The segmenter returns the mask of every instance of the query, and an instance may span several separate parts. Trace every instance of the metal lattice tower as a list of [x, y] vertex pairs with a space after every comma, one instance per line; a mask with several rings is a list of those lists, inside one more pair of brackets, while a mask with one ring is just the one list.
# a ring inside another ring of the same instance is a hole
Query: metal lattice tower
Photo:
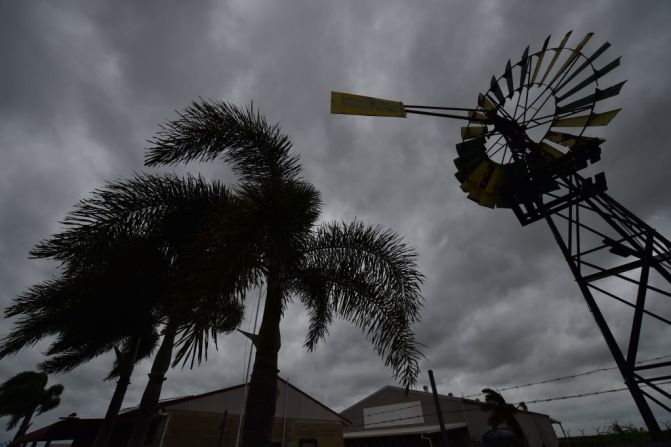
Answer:
[[[665, 331], [671, 335], [671, 318], [665, 316], [671, 309], [671, 242], [608, 195], [605, 174], [583, 177], [579, 172], [600, 160], [602, 138], [587, 135], [595, 127], [608, 125], [621, 109], [597, 111], [597, 107], [618, 94], [624, 81], [602, 89], [598, 82], [620, 64], [620, 57], [602, 65], [596, 62], [611, 44], [605, 43], [589, 53], [584, 53], [593, 35], [589, 32], [573, 48], [567, 45], [571, 36], [569, 31], [555, 48], [550, 46], [550, 35], [546, 38], [541, 49], [531, 54], [528, 46], [517, 63], [508, 62], [501, 77], [492, 77], [487, 91], [478, 95], [477, 108], [467, 108], [406, 105], [401, 102], [333, 92], [331, 100], [331, 113], [404, 117], [409, 113], [466, 120], [468, 124], [461, 129], [462, 142], [457, 145], [456, 176], [470, 199], [485, 207], [511, 209], [523, 226], [542, 220], [547, 223], [603, 336], [625, 382], [654, 441], [663, 442], [663, 434], [651, 409], [651, 403], [671, 413], [671, 394], [660, 386], [671, 379], [671, 361], [657, 361], [670, 356], [665, 351], [653, 362], [637, 362], [638, 348]], [[626, 321], [616, 306], [630, 310]]]

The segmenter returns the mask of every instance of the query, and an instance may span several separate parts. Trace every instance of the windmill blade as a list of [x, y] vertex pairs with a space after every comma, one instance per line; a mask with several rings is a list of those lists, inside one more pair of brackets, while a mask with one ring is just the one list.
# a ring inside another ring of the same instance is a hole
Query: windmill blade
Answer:
[[545, 80], [550, 73], [560, 54], [573, 31], [569, 31], [564, 37], [560, 43], [559, 47], [555, 49], [554, 48], [555, 54], [548, 67], [545, 73], [540, 82], [540, 84], [544, 84]]
[[612, 45], [608, 42], [606, 42], [589, 57], [584, 63], [571, 73], [571, 75], [561, 83], [554, 91], [559, 91], [587, 67], [607, 49]]
[[520, 65], [521, 69], [521, 74], [519, 86], [517, 91], [521, 91], [525, 84], [525, 80], [528, 72], [529, 66], [531, 60], [528, 56], [529, 50], [529, 46], [527, 46], [523, 53]]
[[562, 152], [546, 143], [541, 143], [540, 145], [540, 149], [548, 154], [552, 157], [556, 159], [561, 158], [564, 154]]
[[487, 126], [479, 126], [475, 125], [477, 126], [461, 127], [461, 133], [462, 139], [468, 139], [483, 135], [488, 132]]
[[[497, 200], [496, 196], [492, 194], [487, 194], [486, 192], [479, 190], [472, 190], [466, 197], [474, 201], [480, 205], [489, 208], [495, 208]], [[466, 191], [462, 186], [462, 190]]]
[[461, 189], [465, 192], [469, 193], [467, 197], [485, 207], [494, 208], [497, 200], [497, 196], [498, 188], [503, 170], [502, 166], [489, 160], [485, 160], [480, 163], [464, 181], [461, 185]]
[[477, 138], [466, 141], [456, 144], [457, 152], [460, 157], [471, 157], [475, 154], [479, 154], [480, 153], [485, 154], [486, 150], [484, 137]]
[[601, 100], [617, 95], [626, 81], [624, 81], [603, 90], [597, 88], [595, 93], [570, 103], [563, 106], [557, 106], [556, 111], [557, 114], [562, 114], [566, 112], [577, 111], [577, 110]]
[[485, 113], [477, 111], [469, 111], [467, 115], [468, 118], [479, 122], [485, 122], [489, 121], [489, 119]]
[[589, 42], [594, 33], [590, 32], [583, 39], [578, 45], [575, 49], [573, 49], [570, 55], [565, 62], [560, 68], [556, 74], [550, 82], [549, 85], [553, 85], [554, 83], [574, 61], [578, 56], [581, 52], [582, 48]]
[[486, 96], [481, 93], [479, 93], [478, 98], [478, 105], [487, 111], [492, 111], [496, 110], [496, 105]]
[[495, 95], [499, 102], [499, 104], [504, 104], [506, 100], [498, 83], [498, 82], [494, 76], [492, 76], [490, 83], [490, 89], [494, 95]]
[[486, 150], [484, 137], [481, 137], [460, 143], [456, 145], [459, 157], [454, 160], [454, 163], [457, 168], [457, 172], [455, 175], [460, 182], [464, 181], [482, 161], [486, 159]]
[[544, 138], [548, 140], [571, 149], [592, 143], [596, 142], [601, 143], [605, 141], [604, 139], [595, 137], [578, 136], [566, 133], [557, 132], [553, 131], [549, 131]]
[[512, 97], [514, 93], [513, 80], [513, 76], [511, 64], [510, 60], [508, 60], [503, 77], [506, 79], [507, 86], [508, 90], [508, 98]]
[[468, 177], [486, 158], [483, 154], [481, 157], [465, 158], [458, 158], [453, 161], [458, 170], [455, 176], [461, 183], [465, 182]]
[[615, 68], [620, 65], [620, 56], [605, 66], [601, 69], [596, 71], [590, 76], [577, 85], [567, 92], [562, 95], [557, 97], [555, 101], [560, 102], [564, 99], [580, 90], [595, 81]]
[[534, 83], [537, 76], [540, 68], [542, 64], [544, 56], [546, 52], [548, 45], [548, 44], [551, 37], [549, 34], [545, 40], [542, 49], [539, 53], [538, 59], [530, 84]]
[[619, 113], [621, 109], [616, 109], [610, 111], [597, 114], [593, 114], [582, 116], [566, 118], [555, 120], [550, 127], [579, 127], [602, 126], [606, 125]]

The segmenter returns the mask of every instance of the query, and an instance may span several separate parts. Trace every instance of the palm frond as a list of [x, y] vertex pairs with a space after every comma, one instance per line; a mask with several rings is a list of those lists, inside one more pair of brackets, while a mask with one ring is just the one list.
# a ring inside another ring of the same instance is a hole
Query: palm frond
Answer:
[[64, 390], [64, 386], [60, 384], [57, 384], [52, 386], [45, 390], [41, 400], [37, 409], [37, 413], [38, 415], [57, 407], [60, 403], [60, 396]]
[[193, 236], [182, 252], [180, 270], [174, 275], [178, 279], [174, 285], [177, 296], [192, 297], [199, 300], [206, 296], [214, 297], [227, 296], [242, 296], [250, 289], [259, 285], [263, 279], [264, 265], [264, 251], [267, 235], [265, 229], [258, 223], [262, 216], [248, 201], [236, 194], [227, 206], [218, 207], [212, 214], [212, 219], [204, 224]]
[[207, 355], [210, 338], [217, 349], [217, 335], [233, 332], [242, 322], [244, 313], [244, 307], [241, 301], [235, 297], [220, 296], [214, 303], [212, 299], [204, 301], [199, 307], [194, 310], [192, 315], [185, 319], [186, 323], [179, 329], [176, 345], [177, 350], [174, 357], [173, 367], [181, 362], [183, 367], [190, 361], [190, 368], [194, 368], [194, 364], [199, 364], [203, 361], [207, 361]]
[[144, 174], [137, 174], [130, 179], [111, 182], [104, 187], [94, 191], [90, 197], [79, 202], [73, 211], [68, 214], [62, 223], [66, 230], [40, 242], [31, 252], [32, 256], [38, 258], [50, 258], [63, 262], [74, 262], [80, 257], [101, 246], [105, 248], [106, 244], [124, 235], [146, 234], [156, 230], [156, 226], [170, 213], [200, 204], [221, 203], [229, 198], [229, 191], [225, 186], [217, 182], [210, 182], [201, 177], [188, 176], [181, 178], [173, 174], [160, 175]]
[[[413, 324], [418, 320], [422, 302], [419, 290], [423, 277], [416, 267], [416, 253], [402, 242], [400, 237], [389, 230], [354, 222], [349, 224], [332, 223], [321, 226], [312, 239], [306, 244], [302, 271], [296, 275], [297, 280], [294, 286], [304, 304], [310, 309], [311, 326], [305, 346], [312, 348], [325, 333], [325, 325], [316, 319], [329, 315], [324, 309], [327, 305], [334, 314], [349, 320], [362, 329], [386, 364], [392, 368], [396, 377], [406, 386], [414, 384], [419, 373], [419, 361], [422, 355], [413, 333]], [[320, 280], [324, 285], [321, 291], [316, 285]]]
[[145, 158], [145, 164], [149, 166], [168, 165], [195, 160], [207, 162], [220, 157], [232, 166], [233, 171], [244, 181], [259, 183], [274, 179], [282, 182], [297, 178], [302, 169], [298, 156], [289, 153], [292, 145], [288, 137], [282, 133], [278, 125], [271, 125], [254, 109], [253, 104], [244, 110], [230, 103], [202, 100], [194, 102], [178, 114], [180, 118], [164, 123], [152, 142]]
[[322, 205], [319, 192], [312, 184], [299, 180], [295, 180], [268, 188], [247, 184], [238, 188], [238, 208], [243, 219], [239, 223], [250, 229], [263, 239], [262, 247], [267, 255], [288, 268], [299, 259], [296, 255], [302, 252], [306, 237], [309, 237], [320, 214]]
[[107, 347], [93, 346], [85, 346], [62, 351], [58, 351], [52, 348], [47, 359], [38, 364], [38, 370], [51, 374], [58, 373], [66, 373], [84, 364], [108, 351]]
[[[110, 272], [89, 272], [76, 278], [57, 278], [35, 285], [19, 296], [6, 312], [7, 316], [20, 316], [9, 334], [1, 341], [0, 358], [16, 352], [48, 336], [56, 336], [46, 355], [63, 355], [53, 361], [48, 361], [42, 366], [48, 371], [59, 372], [68, 370], [110, 349], [121, 340], [136, 333], [142, 333], [155, 324], [157, 319], [155, 303], [147, 297], [162, 291], [164, 275], [155, 275], [143, 266], [134, 266], [134, 260], [148, 260], [141, 256], [120, 258], [123, 268], [117, 268]], [[136, 247], [135, 254], [140, 255]]]
[[302, 302], [305, 304], [309, 322], [308, 333], [306, 337], [305, 346], [309, 351], [313, 351], [316, 347], [317, 343], [324, 340], [328, 334], [328, 329], [333, 320], [333, 310], [330, 293], [330, 281], [323, 270], [306, 268], [300, 272], [299, 281], [296, 282]]
[[21, 294], [15, 299], [13, 304], [9, 306], [5, 309], [5, 317], [8, 318], [17, 316], [23, 314], [29, 314], [42, 311], [46, 307], [59, 306], [66, 297], [66, 282], [61, 278], [53, 278], [37, 284], [31, 287], [25, 292]]
[[33, 346], [44, 337], [55, 335], [58, 331], [69, 319], [64, 310], [68, 307], [68, 302], [70, 298], [69, 283], [61, 278], [54, 278], [35, 285], [30, 288], [15, 299], [13, 304], [6, 308], [5, 317], [21, 317], [15, 322], [11, 332], [0, 341], [0, 358], [13, 354], [29, 346]]
[[[56, 335], [46, 354], [50, 357], [39, 366], [48, 372], [66, 372], [134, 337], [148, 338], [139, 358], [149, 355], [156, 345], [155, 327], [168, 311], [190, 313], [194, 305], [193, 293], [187, 293], [176, 303], [169, 299], [168, 288], [177, 288], [174, 276], [190, 276], [185, 267], [184, 249], [190, 245], [192, 236], [212, 221], [212, 215], [226, 209], [234, 197], [227, 188], [218, 183], [191, 176], [181, 179], [174, 175], [158, 176], [143, 174], [126, 181], [118, 181], [94, 192], [91, 198], [82, 201], [65, 219], [66, 230], [39, 245], [32, 254], [52, 258], [62, 261], [63, 277], [33, 287], [8, 310], [8, 315], [21, 316], [14, 330], [6, 340], [0, 354], [14, 352], [49, 335]], [[211, 330], [228, 330], [225, 325]], [[117, 364], [109, 377], [118, 373]], [[212, 313], [205, 308], [205, 314], [212, 318]]]

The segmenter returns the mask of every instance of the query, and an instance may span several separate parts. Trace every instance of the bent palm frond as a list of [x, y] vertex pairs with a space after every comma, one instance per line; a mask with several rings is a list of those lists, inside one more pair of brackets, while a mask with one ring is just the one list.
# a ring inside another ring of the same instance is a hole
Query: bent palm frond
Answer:
[[271, 125], [254, 109], [253, 105], [243, 109], [229, 103], [202, 100], [194, 102], [179, 114], [179, 118], [165, 123], [151, 142], [153, 146], [148, 149], [144, 164], [150, 166], [167, 165], [196, 160], [207, 162], [220, 157], [232, 166], [233, 171], [244, 181], [258, 183], [271, 179], [285, 181], [297, 178], [301, 171], [299, 156], [289, 153], [292, 146], [289, 137], [282, 133], [278, 125]]
[[60, 384], [57, 384], [52, 386], [45, 390], [41, 400], [37, 409], [37, 415], [41, 414], [57, 407], [60, 403], [60, 396], [64, 390], [64, 386]]
[[201, 177], [188, 176], [181, 178], [173, 174], [158, 175], [148, 174], [136, 174], [133, 178], [108, 183], [105, 187], [95, 190], [91, 197], [81, 200], [62, 222], [66, 230], [38, 243], [30, 254], [37, 258], [50, 258], [63, 262], [73, 262], [99, 245], [130, 234], [135, 235], [150, 234], [171, 213], [175, 214], [201, 205], [206, 207], [216, 203], [221, 204], [228, 200], [230, 193], [224, 185], [215, 181], [210, 182]]
[[0, 341], [0, 358], [13, 354], [28, 346], [33, 346], [43, 338], [48, 336], [57, 334], [61, 327], [61, 322], [67, 317], [63, 311], [69, 300], [68, 282], [59, 279], [51, 279], [35, 285], [17, 297], [12, 305], [5, 309], [5, 318], [20, 316], [9, 334]]
[[311, 241], [307, 243], [302, 271], [298, 274], [294, 288], [308, 309], [310, 325], [306, 346], [311, 349], [326, 335], [328, 326], [334, 315], [347, 319], [362, 329], [384, 361], [386, 366], [391, 366], [395, 375], [406, 386], [414, 384], [419, 372], [418, 363], [421, 355], [411, 327], [418, 319], [423, 300], [418, 290], [424, 277], [418, 272], [415, 260], [416, 254], [402, 242], [400, 237], [391, 231], [354, 222], [350, 224], [330, 223], [319, 228]]
[[185, 324], [181, 326], [178, 332], [177, 348], [172, 365], [175, 366], [181, 362], [183, 367], [190, 361], [190, 368], [193, 368], [194, 364], [199, 364], [203, 361], [207, 361], [207, 356], [210, 338], [217, 349], [217, 335], [233, 332], [241, 324], [244, 314], [244, 307], [240, 299], [222, 298], [218, 300], [206, 300], [193, 311], [193, 315], [187, 319]]

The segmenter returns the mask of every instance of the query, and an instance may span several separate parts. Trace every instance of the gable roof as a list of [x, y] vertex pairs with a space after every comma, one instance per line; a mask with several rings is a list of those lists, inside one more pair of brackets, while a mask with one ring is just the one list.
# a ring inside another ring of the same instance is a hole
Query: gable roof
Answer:
[[[352, 409], [359, 406], [378, 395], [389, 391], [398, 393], [399, 392], [408, 395], [413, 395], [422, 397], [426, 397], [428, 395], [432, 397], [432, 392], [428, 391], [408, 389], [396, 386], [386, 385], [366, 397], [343, 410], [342, 413], [346, 413]], [[481, 401], [478, 399], [471, 399], [464, 397], [460, 397], [452, 395], [437, 394], [440, 399], [453, 399], [481, 406], [485, 406], [485, 402]], [[522, 410], [518, 409], [518, 411], [526, 413], [549, 417], [547, 414], [526, 410]]]
[[[159, 402], [159, 407], [162, 409], [175, 405], [222, 393], [227, 393], [244, 388], [246, 384], [237, 385], [194, 395], [164, 399]], [[278, 376], [277, 380], [285, 386], [289, 387], [294, 391], [305, 397], [331, 414], [347, 426], [351, 425], [351, 422], [340, 414], [327, 406], [286, 380]]]
[[361, 400], [356, 402], [350, 406], [342, 410], [342, 413], [345, 413], [369, 400], [388, 389], [399, 388], [387, 385], [374, 392]]

